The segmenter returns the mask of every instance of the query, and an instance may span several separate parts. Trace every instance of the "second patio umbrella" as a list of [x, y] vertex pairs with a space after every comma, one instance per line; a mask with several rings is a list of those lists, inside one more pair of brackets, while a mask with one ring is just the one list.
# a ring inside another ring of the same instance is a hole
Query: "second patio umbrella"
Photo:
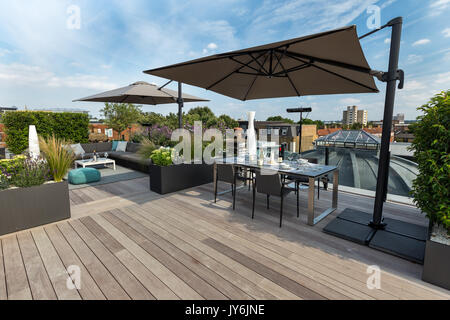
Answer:
[[128, 86], [108, 91], [87, 97], [75, 100], [74, 101], [106, 102], [111, 103], [128, 103], [152, 105], [178, 103], [179, 107], [179, 120], [181, 121], [183, 102], [205, 102], [210, 100], [204, 99], [187, 94], [182, 94], [181, 89], [181, 84], [179, 84], [179, 92], [164, 88], [158, 88], [156, 85], [141, 81], [132, 84]]

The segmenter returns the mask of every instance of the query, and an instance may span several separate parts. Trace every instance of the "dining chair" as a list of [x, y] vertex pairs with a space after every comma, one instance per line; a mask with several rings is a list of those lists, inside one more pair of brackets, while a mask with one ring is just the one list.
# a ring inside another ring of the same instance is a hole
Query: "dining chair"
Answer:
[[241, 177], [236, 167], [232, 164], [217, 164], [216, 176], [215, 185], [215, 198], [214, 202], [217, 203], [217, 192], [218, 188], [217, 187], [218, 181], [220, 181], [231, 184], [233, 200], [233, 210], [235, 210], [235, 205], [237, 185], [239, 182], [243, 182], [247, 178]]
[[[274, 171], [272, 175], [268, 170], [267, 174], [262, 174], [260, 170], [255, 170], [255, 179], [253, 183], [253, 200], [252, 215], [252, 219], [254, 219], [255, 210], [256, 192], [268, 195], [267, 196], [267, 209], [269, 209], [269, 200], [270, 196], [275, 196], [280, 197], [281, 201], [280, 208], [280, 228], [282, 227], [282, 223], [283, 209], [284, 198], [290, 193], [295, 191], [295, 188], [288, 187], [287, 185], [283, 184], [283, 180], [281, 176], [278, 172]], [[297, 191], [297, 217], [299, 217], [299, 194]]]

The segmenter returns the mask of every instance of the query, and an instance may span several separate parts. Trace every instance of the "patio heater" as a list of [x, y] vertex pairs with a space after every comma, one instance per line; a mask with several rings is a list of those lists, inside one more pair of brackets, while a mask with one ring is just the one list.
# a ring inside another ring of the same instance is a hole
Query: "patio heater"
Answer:
[[404, 82], [404, 72], [398, 68], [403, 18], [399, 17], [390, 21], [385, 25], [360, 37], [361, 39], [387, 27], [392, 27], [389, 63], [388, 72], [373, 71], [373, 75], [383, 82], [387, 82], [380, 154], [379, 161], [376, 192], [373, 215], [367, 213], [349, 209], [344, 210], [336, 219], [332, 221], [324, 228], [324, 232], [355, 242], [367, 245], [376, 249], [393, 254], [418, 263], [423, 263], [425, 247], [428, 230], [424, 227], [388, 218], [383, 218], [383, 206], [387, 196], [390, 155], [390, 139], [396, 88], [396, 82], [399, 81], [398, 89], [402, 89]]
[[303, 113], [308, 113], [312, 112], [312, 108], [294, 108], [290, 109], [287, 109], [287, 112], [290, 113], [300, 113], [300, 117], [299, 138], [299, 153], [301, 156], [302, 150], [301, 148], [302, 144], [302, 133], [303, 117]]

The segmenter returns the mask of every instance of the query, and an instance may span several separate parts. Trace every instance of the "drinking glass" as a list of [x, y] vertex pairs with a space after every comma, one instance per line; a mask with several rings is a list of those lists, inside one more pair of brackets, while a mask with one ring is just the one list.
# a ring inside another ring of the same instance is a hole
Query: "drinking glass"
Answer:
[[108, 153], [106, 151], [104, 154], [105, 159], [109, 158], [108, 157]]

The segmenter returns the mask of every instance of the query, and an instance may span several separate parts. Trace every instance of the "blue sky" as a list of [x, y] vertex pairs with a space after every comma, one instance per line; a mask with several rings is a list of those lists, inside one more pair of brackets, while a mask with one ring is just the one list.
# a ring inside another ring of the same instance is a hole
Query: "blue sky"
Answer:
[[[133, 83], [138, 79], [163, 85], [166, 80], [144, 75], [141, 71], [203, 56], [296, 37], [353, 24], [357, 25], [359, 35], [368, 32], [367, 21], [372, 14], [366, 10], [373, 4], [380, 8], [382, 24], [397, 16], [404, 16], [404, 22], [400, 66], [406, 73], [405, 89], [397, 95], [395, 113], [405, 113], [407, 119], [413, 119], [418, 115], [416, 108], [427, 101], [430, 96], [450, 87], [450, 0], [345, 0], [339, 1], [317, 0], [263, 1], [213, 0], [182, 1], [168, 0], [163, 1], [131, 0], [124, 1], [104, 0], [30, 0], [26, 1], [0, 1], [0, 106], [13, 106], [33, 108], [78, 108], [90, 110], [95, 116], [103, 105], [94, 103], [72, 103], [74, 99]], [[376, 94], [342, 95], [259, 100], [243, 102], [195, 87], [185, 86], [185, 92], [210, 99], [208, 105], [218, 114], [227, 114], [237, 118], [245, 117], [246, 111], [256, 110], [259, 121], [277, 113], [286, 117], [285, 108], [302, 105], [314, 107], [310, 118], [324, 120], [340, 120], [344, 106], [355, 104], [369, 111], [369, 120], [381, 120], [384, 103], [384, 83], [376, 82], [382, 93]], [[377, 70], [387, 70], [390, 31], [386, 29], [362, 41], [363, 50], [371, 67]], [[80, 8], [80, 29], [71, 29], [66, 26], [71, 16], [68, 10], [72, 5]], [[176, 105], [145, 106], [144, 110], [165, 113], [176, 110]], [[187, 104], [187, 109], [197, 104]]]

